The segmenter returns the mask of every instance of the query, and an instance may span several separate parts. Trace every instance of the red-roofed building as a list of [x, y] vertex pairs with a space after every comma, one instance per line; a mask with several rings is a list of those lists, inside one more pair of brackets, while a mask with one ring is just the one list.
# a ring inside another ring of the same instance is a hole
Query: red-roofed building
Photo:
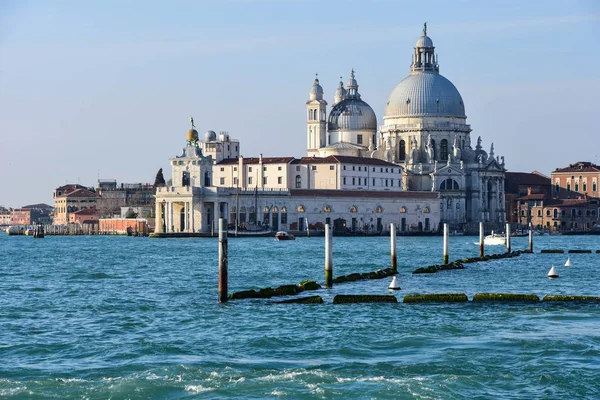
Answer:
[[[62, 225], [66, 224], [70, 221], [69, 214], [74, 212], [91, 208], [97, 208], [100, 197], [97, 193], [88, 189], [82, 187], [71, 190], [65, 190], [66, 193], [55, 197], [54, 224], [58, 225]], [[58, 194], [58, 188], [54, 193]]]
[[590, 162], [577, 162], [565, 168], [558, 168], [551, 173], [552, 185], [552, 198], [573, 199], [591, 197], [600, 198], [600, 191], [598, 186], [600, 179], [600, 166], [594, 164]]
[[94, 206], [91, 208], [87, 208], [76, 211], [69, 213], [69, 223], [74, 223], [84, 225], [82, 224], [93, 222], [91, 223], [97, 224], [100, 217], [100, 213]]
[[542, 195], [550, 198], [551, 190], [551, 183], [550, 178], [536, 171], [531, 173], [515, 172], [506, 172], [505, 177], [505, 208], [507, 211], [507, 218], [509, 223], [522, 223], [521, 212], [522, 204], [518, 204], [518, 199], [528, 195]]

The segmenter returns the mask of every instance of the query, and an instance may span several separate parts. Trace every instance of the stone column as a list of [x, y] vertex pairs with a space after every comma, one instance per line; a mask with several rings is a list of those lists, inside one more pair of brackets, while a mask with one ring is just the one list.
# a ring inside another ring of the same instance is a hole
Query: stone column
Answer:
[[174, 206], [172, 201], [168, 203], [169, 211], [169, 220], [170, 226], [167, 227], [167, 229], [171, 232], [175, 232], [174, 226], [175, 228], [174, 219]]
[[190, 231], [188, 230], [189, 224], [189, 213], [188, 202], [184, 202], [184, 231], [186, 232]]
[[156, 199], [155, 206], [155, 232], [159, 233], [162, 232], [163, 215], [162, 214], [162, 203], [157, 200]]
[[194, 204], [193, 200], [192, 200], [189, 205], [190, 230], [191, 232], [195, 232], [194, 215]]

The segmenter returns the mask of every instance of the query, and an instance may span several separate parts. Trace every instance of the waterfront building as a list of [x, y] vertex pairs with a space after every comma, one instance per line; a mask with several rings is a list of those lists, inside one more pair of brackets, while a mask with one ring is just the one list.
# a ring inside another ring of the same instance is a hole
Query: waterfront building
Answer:
[[[73, 190], [61, 190], [59, 188], [55, 189], [54, 224], [59, 225], [65, 225], [70, 221], [69, 214], [73, 212], [90, 208], [97, 208], [100, 197], [97, 192], [84, 188], [73, 188]], [[58, 194], [60, 191], [62, 194]]]
[[600, 189], [598, 185], [600, 181], [600, 166], [594, 164], [590, 162], [578, 162], [563, 168], [558, 168], [551, 173], [552, 187], [552, 197], [564, 199], [584, 199], [588, 197], [600, 198]]
[[543, 229], [548, 231], [575, 232], [586, 232], [592, 230], [599, 229], [600, 202], [598, 198], [580, 199], [554, 199], [542, 194], [531, 194], [522, 197], [517, 200], [519, 214], [518, 215], [518, 223], [525, 228], [530, 226], [536, 229]]
[[326, 111], [327, 101], [323, 100], [324, 92], [318, 79], [314, 81], [307, 103], [307, 154], [320, 156], [341, 155], [380, 159], [403, 167], [407, 190], [432, 191], [440, 194], [441, 220], [457, 227], [480, 221], [503, 223], [506, 218], [504, 194], [505, 180], [505, 170], [504, 157], [495, 155], [493, 142], [488, 153], [483, 149], [481, 136], [473, 149], [471, 142], [471, 127], [467, 123], [464, 103], [460, 94], [454, 85], [439, 73], [439, 65], [432, 39], [428, 36], [425, 25], [422, 36], [416, 42], [409, 75], [393, 89], [386, 105], [383, 123], [377, 132], [377, 119], [372, 109], [361, 97], [354, 71], [352, 71], [346, 87], [340, 82], [334, 96], [334, 101], [326, 123]]
[[120, 216], [122, 207], [141, 207], [145, 206], [150, 207], [153, 205], [154, 196], [154, 189], [152, 184], [136, 183], [122, 183], [118, 185], [116, 180], [103, 179], [99, 179], [95, 191], [99, 194], [100, 198], [97, 209], [99, 209], [103, 217]]
[[69, 223], [82, 225], [87, 224], [97, 224], [100, 217], [100, 212], [93, 205], [92, 207], [83, 209], [69, 213]]
[[531, 173], [515, 172], [505, 172], [505, 208], [507, 211], [507, 222], [512, 223], [521, 223], [522, 219], [520, 215], [521, 211], [517, 199], [530, 195], [534, 195], [538, 199], [551, 198], [551, 181], [549, 177], [537, 171]]
[[[187, 142], [182, 155], [171, 159], [172, 185], [156, 187], [156, 232], [178, 233], [183, 232], [214, 232], [216, 220], [223, 217], [242, 229], [264, 228], [303, 231], [308, 228], [322, 229], [327, 222], [339, 232], [375, 233], [388, 230], [390, 222], [396, 223], [400, 231], [437, 231], [439, 222], [439, 196], [433, 192], [403, 191], [399, 183], [402, 172], [398, 165], [375, 159], [368, 159], [350, 156], [294, 158], [290, 157], [249, 159], [241, 157], [224, 160], [215, 164], [212, 157], [203, 156], [196, 129], [187, 132]], [[373, 179], [378, 190], [373, 189]], [[363, 183], [359, 187], [358, 177]], [[354, 177], [354, 186], [350, 183]]]
[[11, 221], [11, 214], [12, 214], [11, 210], [5, 209], [0, 209], [0, 226], [10, 225]]
[[28, 205], [17, 209], [13, 209], [10, 213], [9, 225], [23, 225], [46, 224], [51, 223], [53, 207], [43, 203]]

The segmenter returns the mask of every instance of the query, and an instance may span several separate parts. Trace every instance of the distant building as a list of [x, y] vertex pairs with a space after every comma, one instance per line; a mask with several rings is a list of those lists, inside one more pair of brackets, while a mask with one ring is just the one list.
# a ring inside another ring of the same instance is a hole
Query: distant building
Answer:
[[517, 199], [521, 198], [528, 195], [534, 195], [542, 199], [551, 197], [551, 182], [550, 178], [536, 171], [531, 173], [515, 172], [506, 172], [505, 177], [505, 198], [508, 222], [513, 223], [521, 223], [520, 211]]
[[69, 223], [81, 224], [82, 225], [86, 223], [92, 223], [96, 224], [100, 218], [100, 213], [95, 207], [90, 207], [69, 213]]
[[11, 223], [11, 214], [12, 214], [11, 210], [4, 209], [0, 209], [0, 225], [4, 226], [6, 225], [10, 225]]
[[118, 185], [116, 180], [98, 180], [96, 191], [101, 197], [98, 208], [103, 217], [110, 217], [115, 215], [120, 216], [122, 207], [145, 206], [152, 206], [154, 199], [154, 190], [152, 184], [134, 183], [122, 183]]
[[96, 192], [85, 188], [77, 188], [73, 190], [65, 191], [64, 190], [62, 195], [58, 195], [59, 190], [55, 189], [54, 224], [59, 225], [63, 225], [70, 222], [69, 214], [75, 212], [91, 208], [98, 208], [100, 197]]
[[518, 223], [524, 227], [532, 226], [533, 228], [551, 231], [570, 231], [583, 232], [598, 229], [598, 224], [600, 212], [599, 200], [594, 198], [590, 199], [553, 199], [540, 194], [530, 194], [522, 197], [518, 199]]
[[583, 199], [587, 197], [591, 197], [600, 198], [600, 193], [598, 185], [600, 178], [600, 166], [594, 164], [590, 162], [577, 162], [565, 168], [558, 168], [551, 173], [552, 187], [552, 197], [564, 199]]

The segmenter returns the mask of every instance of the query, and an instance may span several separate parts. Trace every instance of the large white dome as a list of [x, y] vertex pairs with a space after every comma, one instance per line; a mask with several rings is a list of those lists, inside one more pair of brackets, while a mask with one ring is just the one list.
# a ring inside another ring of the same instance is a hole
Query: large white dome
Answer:
[[423, 72], [412, 74], [403, 79], [393, 90], [386, 105], [384, 120], [387, 119], [403, 117], [438, 116], [449, 116], [466, 118], [465, 110], [461, 95], [453, 84], [447, 79], [441, 75], [435, 72]]

